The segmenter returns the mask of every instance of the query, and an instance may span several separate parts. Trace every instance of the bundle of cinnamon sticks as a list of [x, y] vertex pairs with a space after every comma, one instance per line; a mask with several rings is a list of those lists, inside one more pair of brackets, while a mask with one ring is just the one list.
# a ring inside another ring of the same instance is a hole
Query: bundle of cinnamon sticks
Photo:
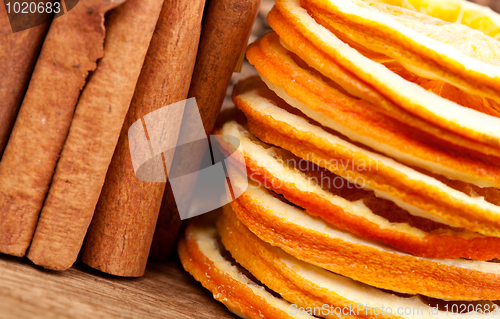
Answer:
[[[86, 264], [101, 271], [120, 276], [138, 277], [144, 273], [148, 257], [167, 258], [174, 246], [181, 223], [169, 183], [143, 182], [136, 177], [131, 158], [128, 131], [133, 123], [143, 120], [144, 116], [165, 106], [192, 97], [196, 98], [206, 135], [212, 131], [233, 71], [238, 65], [259, 6], [259, 0], [146, 0], [80, 0], [76, 7], [48, 23], [13, 34], [4, 7], [0, 5], [0, 72], [0, 158], [0, 253], [27, 257], [35, 264], [54, 270], [64, 270], [72, 266], [80, 254]], [[182, 121], [182, 112], [168, 114], [167, 124]], [[178, 136], [173, 133], [166, 143], [175, 147]], [[187, 165], [195, 167], [200, 163], [188, 161]]]

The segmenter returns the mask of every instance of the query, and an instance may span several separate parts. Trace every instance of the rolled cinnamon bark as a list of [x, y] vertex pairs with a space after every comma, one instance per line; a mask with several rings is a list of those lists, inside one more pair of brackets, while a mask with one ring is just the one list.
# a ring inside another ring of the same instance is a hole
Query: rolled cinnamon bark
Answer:
[[[170, 104], [186, 99], [196, 59], [202, 20], [204, 0], [167, 0], [164, 5], [137, 85], [136, 90], [119, 139], [94, 216], [85, 241], [82, 258], [87, 265], [113, 275], [135, 277], [141, 276], [144, 272], [166, 183], [141, 181], [136, 176], [132, 162], [130, 146], [136, 147], [134, 140], [129, 138], [129, 129], [141, 121], [148, 114]], [[166, 127], [182, 122], [182, 113], [170, 114], [163, 120]], [[168, 141], [175, 147], [177, 135]]]
[[13, 33], [5, 7], [6, 6], [0, 5], [0, 41], [0, 83], [0, 99], [1, 103], [0, 112], [0, 160], [11, 132], [13, 125], [26, 90], [43, 42], [49, 26], [49, 22], [21, 32]]
[[52, 270], [64, 270], [70, 267], [76, 260], [92, 217], [118, 140], [151, 39], [155, 27], [163, 4], [163, 0], [127, 0], [127, 2], [109, 13], [105, 24], [107, 32], [104, 48], [104, 56], [100, 61], [96, 70], [84, 88], [78, 102], [74, 117], [46, 199], [27, 256], [36, 264]]
[[238, 62], [240, 54], [247, 44], [249, 34], [258, 12], [260, 0], [210, 0], [204, 20], [197, 61], [189, 91], [189, 97], [195, 97], [198, 105], [205, 130], [207, 135], [211, 133], [221, 108], [233, 72]]
[[[202, 34], [195, 68], [189, 92], [189, 97], [195, 97], [200, 111], [202, 121], [207, 135], [212, 132], [226, 94], [233, 72], [237, 66], [242, 52], [246, 47], [251, 30], [259, 9], [260, 0], [209, 0], [203, 23]], [[164, 196], [169, 197], [164, 199], [160, 212], [159, 221], [156, 228], [150, 257], [157, 259], [165, 259], [169, 256], [173, 242], [177, 237], [180, 225], [172, 192], [165, 192]], [[194, 172], [201, 163], [201, 157], [195, 157], [184, 162], [185, 171]], [[185, 186], [175, 185], [184, 189], [185, 196], [189, 196], [192, 190], [191, 186], [188, 181]]]
[[175, 249], [182, 222], [176, 205], [174, 196], [169, 181], [167, 184], [164, 194], [157, 222], [149, 257], [159, 260], [167, 260]]
[[8, 143], [0, 163], [0, 252], [20, 256], [24, 255], [32, 238], [40, 211], [51, 181], [57, 161], [67, 135], [74, 111], [75, 106], [88, 74], [96, 68], [96, 60], [102, 57], [105, 33], [104, 24], [104, 13], [120, 4], [125, 0], [81, 0], [75, 8], [52, 22], [46, 37]]

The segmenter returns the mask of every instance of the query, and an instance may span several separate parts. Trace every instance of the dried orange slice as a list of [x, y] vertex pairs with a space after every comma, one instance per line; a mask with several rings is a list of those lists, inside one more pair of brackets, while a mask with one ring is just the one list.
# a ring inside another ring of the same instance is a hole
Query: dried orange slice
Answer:
[[361, 98], [375, 106], [378, 106], [379, 110], [396, 119], [403, 123], [407, 124], [414, 129], [420, 130], [441, 140], [482, 154], [500, 156], [500, 148], [496, 148], [464, 137], [423, 120], [416, 116], [397, 106], [386, 97], [381, 94], [370, 85], [345, 68], [333, 58], [319, 50], [290, 23], [286, 21], [283, 15], [274, 7], [268, 15], [267, 19], [272, 27], [279, 35], [283, 45], [296, 54], [309, 65], [318, 70], [323, 74], [338, 84], [349, 93], [354, 96]]
[[[247, 190], [230, 205], [239, 220], [263, 241], [280, 248], [291, 255], [303, 261], [375, 287], [402, 293], [419, 294], [435, 298], [454, 300], [500, 300], [500, 264], [481, 261], [472, 261], [457, 259], [432, 259], [417, 257], [400, 252], [379, 243], [361, 238], [340, 230], [318, 218], [310, 216], [299, 209], [273, 196], [264, 188], [249, 180]], [[242, 184], [246, 186], [246, 176], [232, 171], [232, 188], [241, 191]]]
[[[412, 61], [414, 65], [405, 67], [399, 62], [383, 54], [375, 52], [352, 40], [346, 35], [331, 27], [331, 17], [321, 9], [310, 9], [316, 20], [326, 25], [343, 41], [370, 59], [381, 63], [394, 72], [400, 75], [407, 80], [415, 83], [429, 91], [463, 106], [477, 110], [483, 113], [495, 116], [500, 118], [500, 103], [476, 92], [470, 90], [466, 91], [438, 78], [425, 78], [426, 74], [421, 72], [412, 73], [408, 70], [414, 70], [416, 62]], [[410, 3], [401, 3], [404, 5], [412, 7]], [[453, 28], [453, 24], [446, 24], [448, 27]], [[420, 9], [425, 11], [425, 6], [421, 6]], [[458, 29], [464, 26], [458, 25]]]
[[357, 185], [361, 185], [368, 190], [374, 190], [377, 196], [391, 201], [412, 214], [452, 226], [463, 228], [488, 236], [500, 237], [500, 207], [492, 204], [479, 197], [471, 197], [450, 187], [434, 178], [424, 174], [382, 155], [369, 151], [327, 131], [319, 126], [311, 124], [306, 118], [290, 113], [289, 107], [265, 86], [259, 79], [252, 78], [238, 84], [233, 91], [233, 99], [238, 108], [244, 112], [248, 119], [250, 131], [264, 142], [276, 145], [290, 151], [296, 155], [330, 171]]
[[246, 271], [231, 260], [218, 240], [218, 235], [215, 226], [214, 215], [198, 218], [190, 221], [183, 236], [179, 239], [178, 248], [179, 256], [184, 268], [206, 288], [214, 294], [214, 298], [222, 303], [232, 312], [242, 318], [249, 318], [256, 319], [267, 318], [272, 319], [277, 318], [284, 319], [296, 318], [313, 319], [310, 315], [293, 316], [289, 315], [290, 304], [282, 299], [272, 295], [264, 287], [253, 281], [245, 275]]
[[[440, 19], [440, 12], [434, 4], [433, 17], [415, 10], [411, 5], [404, 7], [402, 2], [371, 0], [304, 0], [302, 3], [312, 16], [323, 25], [340, 32], [352, 40], [370, 49], [394, 58], [414, 73], [426, 78], [443, 80], [465, 90], [469, 93], [487, 97], [500, 102], [500, 42], [489, 35], [463, 24], [446, 22]], [[468, 13], [467, 5], [461, 8], [463, 14]], [[420, 9], [425, 12], [426, 6], [421, 4]], [[498, 15], [496, 23], [500, 20]]]
[[[217, 221], [217, 228], [225, 247], [235, 259], [239, 263], [261, 282], [280, 294], [294, 305], [290, 310], [295, 313], [304, 312], [327, 318], [339, 318], [343, 315], [352, 317], [393, 319], [398, 318], [413, 319], [417, 317], [436, 318], [459, 318], [460, 315], [451, 311], [440, 311], [436, 308], [432, 309], [417, 296], [398, 296], [389, 292], [385, 292], [375, 288], [327, 271], [319, 267], [303, 262], [280, 249], [262, 241], [238, 220], [231, 209], [225, 207], [224, 212]], [[471, 310], [479, 310], [483, 308], [474, 303], [459, 300], [458, 304], [466, 306]], [[493, 313], [499, 311], [495, 304], [489, 303], [488, 308]], [[466, 313], [474, 318], [485, 318], [477, 313]], [[444, 309], [450, 310], [454, 307], [446, 302]]]
[[[227, 121], [216, 133], [225, 136], [236, 137], [242, 147], [249, 178], [282, 195], [291, 202], [305, 209], [308, 214], [319, 217], [335, 226], [370, 240], [377, 240], [406, 252], [419, 256], [438, 258], [465, 258], [477, 260], [488, 260], [500, 258], [500, 237], [486, 237], [464, 230], [454, 230], [434, 222], [413, 217], [402, 209], [387, 201], [375, 198], [372, 192], [367, 192], [349, 183], [340, 177], [294, 156], [289, 152], [264, 143], [256, 139], [246, 128], [234, 121]], [[238, 148], [233, 139], [222, 144], [231, 153]]]
[[[337, 63], [354, 74], [396, 105], [411, 113], [436, 125], [468, 138], [493, 147], [500, 147], [500, 119], [463, 106], [443, 98], [427, 90], [415, 83], [406, 80], [383, 65], [369, 59], [345, 43], [313, 19], [304, 8], [300, 6], [299, 0], [277, 0], [276, 6], [284, 18], [299, 32], [319, 49]], [[369, 101], [375, 105], [386, 108], [390, 115], [398, 116], [402, 115], [398, 113], [393, 114], [387, 104], [374, 101]], [[319, 67], [319, 71], [323, 72], [328, 70]], [[301, 57], [307, 62], [307, 58]], [[407, 124], [415, 124], [413, 121]]]
[[409, 130], [406, 125], [378, 111], [369, 103], [349, 96], [338, 89], [335, 83], [326, 80], [314, 70], [309, 69], [301, 59], [282, 47], [276, 34], [270, 33], [248, 47], [247, 56], [250, 62], [256, 67], [267, 86], [290, 105], [298, 109], [313, 120], [342, 134], [354, 141], [359, 142], [403, 162], [455, 180], [459, 180], [485, 187], [500, 187], [500, 158], [489, 158], [460, 147], [454, 147], [418, 130]]

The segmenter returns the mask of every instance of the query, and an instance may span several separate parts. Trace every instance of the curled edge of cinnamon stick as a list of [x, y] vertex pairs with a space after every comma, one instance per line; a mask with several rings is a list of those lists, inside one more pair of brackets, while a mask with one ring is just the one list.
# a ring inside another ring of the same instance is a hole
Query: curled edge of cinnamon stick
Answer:
[[13, 125], [26, 90], [43, 42], [45, 37], [50, 23], [46, 23], [30, 29], [21, 32], [13, 33], [11, 27], [5, 6], [0, 5], [0, 41], [0, 83], [0, 99], [1, 103], [0, 112], [0, 160], [11, 132]]
[[[210, 0], [208, 3], [203, 24], [201, 39], [195, 68], [189, 91], [189, 97], [195, 97], [199, 108], [203, 124], [207, 135], [212, 132], [226, 94], [233, 72], [237, 68], [241, 55], [245, 50], [252, 27], [257, 15], [261, 0]], [[177, 234], [181, 225], [172, 192], [165, 192], [163, 202], [158, 219], [158, 224], [156, 228], [150, 256], [155, 259], [163, 260], [168, 258], [172, 250], [172, 246], [177, 238]], [[190, 167], [185, 171], [195, 171], [200, 165], [200, 161], [194, 160], [187, 160], [185, 165]], [[186, 184], [184, 192], [191, 193], [190, 186]]]
[[102, 57], [105, 32], [104, 25], [104, 16], [107, 11], [121, 4], [125, 0], [81, 0], [75, 8], [52, 22], [43, 45], [8, 143], [0, 163], [0, 252], [23, 257], [31, 241], [42, 205], [46, 195], [73, 116], [75, 106], [89, 72], [95, 69], [97, 59]]
[[111, 11], [107, 14], [106, 27], [107, 32], [104, 48], [104, 56], [100, 61], [97, 68], [83, 90], [59, 161], [27, 255], [32, 262], [45, 268], [55, 270], [67, 270], [76, 260], [92, 217], [118, 140], [151, 39], [157, 21], [163, 4], [163, 0], [128, 0], [125, 4]]
[[[173, 0], [165, 2], [140, 76], [136, 90], [119, 139], [94, 216], [85, 241], [82, 256], [83, 262], [92, 267], [110, 274], [129, 277], [138, 277], [144, 274], [164, 190], [166, 183], [156, 183], [144, 182], [135, 177], [129, 146], [128, 129], [144, 116], [165, 106], [186, 99], [196, 59], [205, 0]], [[173, 113], [169, 121], [181, 121]]]

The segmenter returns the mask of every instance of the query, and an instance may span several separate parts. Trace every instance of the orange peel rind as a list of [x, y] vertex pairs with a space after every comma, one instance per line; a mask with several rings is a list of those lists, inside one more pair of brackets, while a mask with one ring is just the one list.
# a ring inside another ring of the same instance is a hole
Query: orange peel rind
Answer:
[[[435, 298], [451, 300], [500, 300], [500, 264], [481, 261], [472, 261], [457, 259], [432, 259], [414, 256], [397, 251], [377, 242], [367, 240], [340, 230], [318, 218], [310, 216], [297, 207], [288, 204], [274, 197], [264, 188], [250, 181], [248, 189], [241, 196], [231, 203], [231, 207], [240, 221], [262, 240], [283, 250], [293, 256], [303, 261], [372, 286], [401, 293], [418, 294]], [[241, 189], [241, 185], [245, 183], [246, 177], [233, 171], [232, 188]]]
[[367, 190], [374, 190], [377, 196], [391, 201], [412, 214], [455, 227], [463, 228], [487, 236], [500, 237], [500, 207], [492, 204], [479, 197], [471, 197], [450, 187], [434, 178], [417, 171], [382, 155], [374, 153], [330, 133], [303, 118], [277, 106], [280, 101], [259, 79], [251, 78], [238, 84], [233, 91], [233, 99], [238, 108], [244, 112], [248, 119], [250, 131], [264, 142], [275, 145], [290, 151], [297, 156], [312, 162], [324, 168], [356, 185], [360, 185]]
[[[326, 318], [340, 318], [339, 314], [349, 318], [413, 319], [418, 316], [434, 319], [443, 318], [459, 318], [463, 315], [446, 311], [431, 310], [428, 305], [416, 296], [401, 297], [366, 285], [306, 263], [294, 257], [280, 249], [262, 241], [238, 220], [231, 208], [225, 207], [223, 212], [217, 220], [217, 228], [226, 249], [230, 252], [234, 259], [244, 267], [260, 281], [271, 289], [279, 293], [287, 300], [296, 306], [290, 310], [297, 312], [301, 306], [304, 312], [309, 308], [309, 313]], [[405, 314], [398, 309], [420, 309], [412, 315]], [[476, 313], [470, 313], [471, 318], [484, 318], [487, 316]], [[468, 304], [462, 300], [461, 304]]]
[[[390, 206], [381, 199], [377, 199], [370, 207], [365, 204], [366, 199], [373, 201], [371, 192], [367, 192], [347, 184], [344, 180], [310, 163], [303, 164], [301, 159], [295, 158], [292, 154], [263, 143], [257, 140], [246, 128], [234, 121], [228, 120], [216, 133], [221, 135], [236, 137], [244, 150], [244, 162], [247, 167], [249, 177], [269, 189], [284, 196], [289, 201], [305, 209], [308, 214], [320, 217], [327, 222], [340, 228], [370, 240], [376, 240], [414, 255], [435, 258], [465, 258], [475, 260], [491, 260], [500, 257], [500, 237], [486, 237], [465, 230], [439, 229], [440, 225], [433, 225], [436, 231], [426, 231], [416, 227], [412, 227], [408, 222], [391, 222], [379, 214], [375, 214], [374, 209], [381, 210], [386, 210], [390, 207], [391, 213], [399, 216], [407, 215], [410, 220], [412, 216], [395, 205]], [[229, 140], [227, 144], [220, 144], [227, 148], [238, 148], [240, 145], [230, 145], [233, 140]], [[348, 193], [355, 199], [347, 200], [342, 197], [342, 193]], [[306, 174], [317, 172], [314, 176]], [[371, 208], [375, 204], [380, 208]], [[233, 149], [226, 149], [230, 154]]]
[[409, 130], [408, 126], [378, 111], [365, 101], [356, 99], [348, 96], [326, 82], [318, 75], [298, 65], [296, 59], [282, 46], [276, 34], [270, 33], [248, 47], [247, 56], [250, 62], [256, 67], [267, 86], [290, 105], [296, 108], [313, 120], [340, 133], [354, 141], [359, 142], [410, 165], [422, 168], [435, 174], [442, 175], [454, 180], [458, 180], [484, 187], [500, 187], [500, 158], [495, 157], [487, 160], [485, 156], [479, 154], [471, 155], [466, 149], [453, 147], [436, 139], [415, 129]]
[[256, 319], [267, 318], [272, 319], [276, 318], [283, 319], [297, 318], [306, 319], [314, 318], [306, 314], [294, 316], [289, 314], [290, 304], [283, 300], [272, 295], [261, 286], [251, 280], [239, 269], [225, 257], [218, 243], [214, 217], [201, 216], [203, 217], [191, 220], [178, 244], [178, 253], [184, 268], [198, 281], [206, 288], [214, 294], [214, 298], [222, 303], [232, 312], [242, 318], [249, 318]]

